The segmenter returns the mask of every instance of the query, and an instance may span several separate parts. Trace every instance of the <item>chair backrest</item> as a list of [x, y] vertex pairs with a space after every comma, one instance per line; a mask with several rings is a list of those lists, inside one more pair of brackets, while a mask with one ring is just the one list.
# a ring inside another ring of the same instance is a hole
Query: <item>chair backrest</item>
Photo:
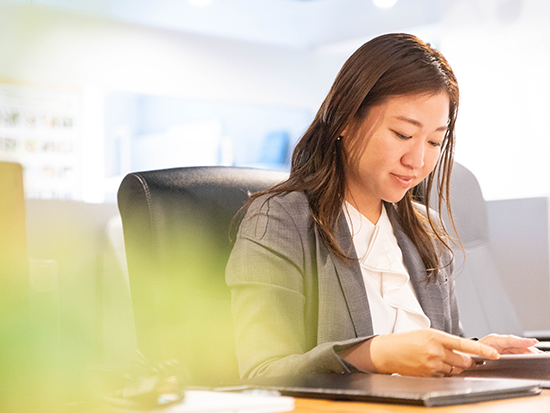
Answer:
[[125, 177], [118, 192], [118, 204], [122, 219], [137, 337], [139, 349], [151, 360], [160, 361], [175, 358], [190, 370], [193, 383], [205, 384], [238, 378], [230, 305], [230, 295], [225, 283], [225, 268], [231, 249], [229, 229], [234, 216], [249, 198], [248, 194], [269, 188], [287, 177], [285, 173], [247, 168], [225, 167], [190, 167], [131, 173]]
[[[465, 335], [481, 337], [490, 333], [514, 334], [523, 335], [521, 324], [501, 280], [491, 248], [487, 215], [487, 208], [478, 182], [473, 173], [459, 163], [455, 162], [453, 168], [450, 192], [450, 199], [454, 221], [461, 241], [466, 253], [455, 247], [455, 261], [456, 289], [461, 321], [463, 325]], [[446, 211], [443, 211], [444, 222], [450, 234], [454, 235]], [[431, 195], [431, 204], [433, 209], [437, 208], [437, 196], [434, 188]]]

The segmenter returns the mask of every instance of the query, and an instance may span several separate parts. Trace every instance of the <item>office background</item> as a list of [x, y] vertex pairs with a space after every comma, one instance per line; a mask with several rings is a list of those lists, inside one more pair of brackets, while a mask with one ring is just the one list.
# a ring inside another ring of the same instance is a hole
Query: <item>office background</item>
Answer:
[[[29, 247], [39, 289], [38, 300], [48, 300], [52, 314], [44, 313], [46, 329], [58, 331], [62, 342], [69, 336], [94, 337], [89, 346], [90, 357], [117, 358], [133, 341], [127, 284], [115, 198], [120, 179], [130, 171], [192, 165], [232, 165], [287, 170], [290, 150], [310, 122], [343, 62], [360, 44], [381, 33], [399, 31], [414, 33], [443, 51], [457, 74], [462, 91], [456, 159], [476, 174], [488, 203], [493, 245], [508, 293], [526, 330], [550, 329], [550, 285], [548, 227], [548, 195], [550, 191], [550, 129], [547, 125], [550, 109], [550, 40], [547, 35], [550, 4], [544, 0], [398, 0], [393, 7], [379, 8], [370, 0], [217, 0], [199, 7], [186, 0], [0, 0], [0, 159], [20, 161], [25, 167]], [[67, 309], [79, 308], [69, 318]]]

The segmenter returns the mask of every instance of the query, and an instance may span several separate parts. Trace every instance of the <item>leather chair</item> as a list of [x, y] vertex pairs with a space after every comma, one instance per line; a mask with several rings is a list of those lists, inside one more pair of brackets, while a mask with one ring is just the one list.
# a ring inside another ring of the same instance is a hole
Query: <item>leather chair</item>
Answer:
[[230, 294], [225, 283], [225, 267], [231, 250], [230, 229], [233, 218], [249, 197], [249, 193], [266, 189], [285, 179], [286, 173], [246, 168], [226, 167], [190, 167], [131, 173], [125, 177], [118, 191], [118, 204], [122, 219], [138, 345], [141, 352], [152, 362], [176, 359], [190, 371], [192, 384], [213, 384], [238, 378], [230, 304]]

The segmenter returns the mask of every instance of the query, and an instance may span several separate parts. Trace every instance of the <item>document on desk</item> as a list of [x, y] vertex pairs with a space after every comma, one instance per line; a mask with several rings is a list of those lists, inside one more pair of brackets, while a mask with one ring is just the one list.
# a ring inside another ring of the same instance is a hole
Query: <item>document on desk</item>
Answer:
[[267, 413], [288, 412], [294, 410], [295, 405], [293, 397], [282, 396], [270, 394], [246, 393], [205, 391], [193, 390], [187, 390], [183, 401], [161, 410], [162, 413], [250, 413]]
[[338, 374], [326, 374], [303, 377], [290, 377], [253, 380], [252, 384], [264, 389], [276, 390], [283, 394], [296, 397], [317, 398], [400, 404], [419, 405], [429, 407], [474, 403], [484, 401], [538, 395], [541, 391], [539, 382], [520, 380], [471, 378], [433, 378], [407, 377], [395, 375], [367, 374], [355, 373], [346, 375]]
[[464, 372], [460, 376], [475, 377], [511, 378], [518, 379], [528, 379], [540, 381], [543, 388], [550, 388], [550, 351], [536, 354], [509, 354], [501, 355], [498, 360], [492, 360], [474, 357], [477, 364], [475, 368]]

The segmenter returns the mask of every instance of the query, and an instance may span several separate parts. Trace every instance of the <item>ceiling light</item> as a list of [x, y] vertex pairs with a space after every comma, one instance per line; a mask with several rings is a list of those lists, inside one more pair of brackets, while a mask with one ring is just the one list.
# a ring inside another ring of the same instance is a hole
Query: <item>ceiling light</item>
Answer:
[[395, 5], [396, 1], [397, 0], [373, 0], [374, 3], [377, 7], [382, 8], [389, 8]]
[[199, 7], [205, 7], [211, 4], [212, 2], [212, 0], [189, 0], [189, 3], [194, 6]]

